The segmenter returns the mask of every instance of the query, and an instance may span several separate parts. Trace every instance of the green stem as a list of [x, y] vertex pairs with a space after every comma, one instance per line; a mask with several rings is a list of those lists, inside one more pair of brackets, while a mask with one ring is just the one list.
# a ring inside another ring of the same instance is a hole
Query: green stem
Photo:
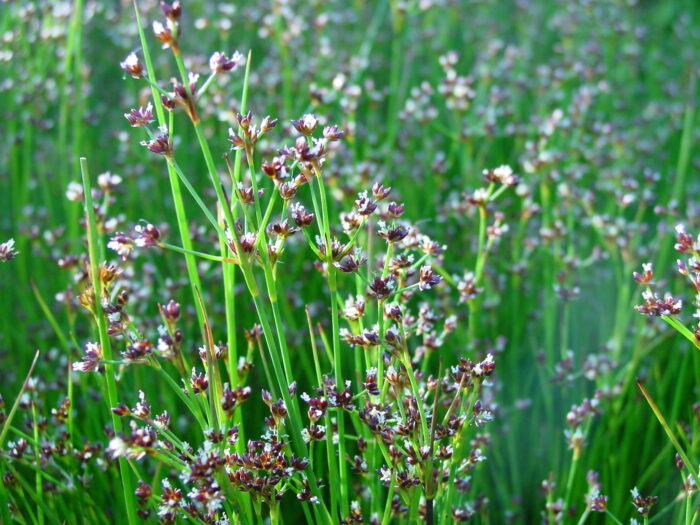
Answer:
[[[86, 157], [80, 157], [80, 163], [85, 199], [86, 222], [90, 265], [90, 271], [94, 295], [94, 315], [97, 323], [100, 343], [103, 356], [108, 360], [112, 360], [112, 353], [111, 344], [107, 330], [106, 316], [102, 306], [102, 288], [99, 269], [98, 252], [100, 243], [97, 230], [91, 190], [91, 184]], [[120, 477], [129, 525], [136, 524], [136, 514], [132, 497], [133, 493], [130, 474], [125, 458], [119, 457], [119, 463]], [[121, 419], [110, 410], [117, 405], [117, 389], [113, 366], [105, 363], [105, 378], [107, 386], [107, 400], [115, 433], [122, 432]]]

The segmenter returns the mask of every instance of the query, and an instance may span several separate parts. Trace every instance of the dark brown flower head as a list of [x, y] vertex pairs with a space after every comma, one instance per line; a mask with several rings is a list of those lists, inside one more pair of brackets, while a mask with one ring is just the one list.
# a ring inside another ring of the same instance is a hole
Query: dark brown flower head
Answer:
[[248, 330], [244, 330], [244, 335], [249, 344], [259, 344], [262, 338], [263, 333], [261, 325], [255, 323], [252, 328]]
[[152, 27], [155, 36], [162, 44], [164, 49], [176, 46], [176, 40], [173, 31], [175, 25], [174, 20], [168, 19], [165, 26], [159, 21], [153, 21]]
[[360, 295], [355, 298], [351, 297], [346, 300], [343, 310], [343, 316], [347, 319], [352, 321], [357, 320], [363, 317], [365, 312], [366, 304], [363, 296]]
[[153, 121], [153, 105], [149, 102], [146, 108], [141, 107], [137, 109], [131, 109], [129, 113], [123, 114], [132, 127], [141, 127], [146, 126]]
[[641, 274], [637, 272], [633, 272], [633, 277], [635, 281], [639, 284], [649, 284], [653, 278], [654, 275], [652, 263], [649, 262], [642, 265], [643, 270]]
[[379, 220], [377, 233], [381, 238], [385, 239], [387, 243], [395, 243], [399, 242], [405, 238], [409, 233], [407, 228], [399, 224], [393, 226], [389, 226], [385, 223]]
[[165, 110], [170, 112], [174, 111], [175, 107], [176, 107], [176, 103], [174, 99], [161, 94], [160, 96], [162, 104]]
[[421, 291], [430, 289], [441, 281], [441, 276], [434, 273], [431, 266], [427, 265], [423, 265], [420, 269], [420, 273], [419, 288]]
[[136, 417], [143, 420], [149, 420], [151, 413], [151, 406], [146, 400], [144, 392], [140, 390], [139, 395], [139, 400], [134, 407], [130, 412], [132, 414]]
[[232, 150], [242, 150], [246, 148], [246, 142], [244, 138], [239, 135], [231, 128], [229, 128], [229, 136], [228, 140], [232, 145]]
[[309, 226], [313, 221], [316, 216], [312, 213], [308, 212], [302, 204], [296, 202], [291, 204], [289, 208], [289, 212], [291, 217], [294, 222], [298, 227], [303, 228]]
[[[216, 359], [220, 359], [226, 355], [228, 350], [226, 345], [220, 342], [218, 345], [213, 345], [212, 349], [212, 353]], [[206, 361], [208, 352], [208, 347], [204, 345], [199, 347], [198, 352], [200, 357], [202, 361]]]
[[396, 280], [392, 275], [385, 278], [383, 278], [378, 275], [368, 287], [367, 293], [372, 297], [382, 300], [390, 296], [396, 290]]
[[192, 372], [190, 380], [190, 385], [194, 393], [201, 393], [206, 391], [209, 385], [208, 380], [205, 373], [197, 373], [193, 367]]
[[391, 193], [392, 189], [391, 187], [384, 187], [380, 182], [375, 182], [372, 187], [372, 192], [374, 200], [380, 201], [386, 198]]
[[352, 210], [347, 213], [341, 213], [340, 217], [341, 219], [343, 230], [345, 233], [350, 234], [359, 228], [362, 224], [364, 219], [360, 215], [356, 210]]
[[139, 506], [143, 507], [147, 505], [148, 501], [152, 495], [152, 490], [150, 485], [146, 483], [139, 479], [138, 483], [139, 485], [134, 492], [135, 495], [138, 501]]
[[179, 0], [175, 0], [171, 3], [163, 1], [160, 2], [160, 7], [163, 14], [167, 18], [173, 22], [177, 22], [182, 14], [181, 4]]
[[655, 505], [658, 499], [658, 496], [641, 496], [641, 495], [636, 487], [631, 490], [632, 502], [635, 507], [638, 514], [646, 516], [650, 513], [651, 507]]
[[606, 512], [608, 499], [607, 496], [600, 494], [596, 489], [587, 497], [588, 503], [588, 508], [593, 512], [599, 512], [603, 513]]
[[225, 71], [234, 71], [245, 63], [245, 57], [237, 51], [234, 52], [230, 59], [224, 53], [216, 51], [212, 54], [209, 60], [209, 65], [212, 72], [219, 73]]
[[171, 323], [176, 321], [179, 319], [181, 310], [180, 306], [178, 303], [171, 299], [166, 305], [162, 307], [162, 311], [165, 318]]
[[19, 253], [19, 252], [15, 250], [15, 243], [14, 239], [10, 239], [4, 243], [0, 243], [0, 262], [6, 262], [15, 258]]
[[251, 232], [247, 232], [240, 238], [240, 242], [241, 248], [245, 253], [251, 253], [254, 251], [257, 238], [256, 234]]
[[377, 396], [381, 393], [378, 387], [377, 376], [377, 368], [371, 368], [367, 370], [364, 383], [363, 384], [368, 393], [373, 396]]
[[305, 136], [311, 136], [318, 124], [318, 121], [314, 115], [310, 114], [305, 114], [298, 120], [292, 120], [291, 122], [295, 129], [301, 134]]
[[650, 316], [667, 316], [676, 315], [681, 312], [683, 304], [681, 300], [674, 299], [670, 293], [666, 293], [662, 299], [659, 295], [649, 290], [645, 290], [642, 294], [646, 304], [635, 306], [635, 308], [642, 314]]
[[244, 132], [250, 128], [252, 121], [252, 113], [249, 111], [245, 114], [238, 113], [236, 116], [237, 122]]
[[136, 54], [132, 52], [120, 63], [120, 67], [128, 74], [134, 78], [138, 79], [142, 78], [144, 70], [143, 65]]
[[359, 193], [358, 197], [355, 201], [355, 206], [358, 214], [364, 216], [368, 216], [372, 214], [377, 208], [377, 201], [369, 197], [367, 190]]
[[304, 401], [309, 404], [308, 415], [309, 419], [314, 423], [315, 423], [319, 420], [325, 415], [328, 404], [326, 398], [322, 397], [311, 398], [308, 394], [302, 393], [300, 397]]
[[693, 237], [686, 232], [684, 225], [679, 224], [675, 227], [676, 233], [676, 243], [674, 247], [677, 252], [684, 253], [693, 254], [698, 252], [698, 245], [694, 241]]
[[172, 156], [173, 150], [169, 135], [163, 131], [153, 139], [149, 141], [142, 141], [141, 145], [145, 146], [150, 152], [168, 157]]
[[288, 178], [288, 173], [286, 165], [287, 157], [281, 156], [276, 156], [270, 161], [262, 161], [261, 168], [265, 174], [274, 180], [282, 181]]
[[347, 411], [355, 411], [355, 406], [353, 403], [353, 396], [351, 390], [351, 383], [348, 379], [345, 384], [345, 388], [341, 391], [338, 391], [334, 388], [329, 388], [327, 393], [328, 397], [328, 405], [332, 407], [340, 408]]
[[488, 182], [495, 183], [500, 183], [510, 187], [512, 187], [518, 184], [520, 180], [518, 176], [514, 174], [510, 166], [503, 165], [491, 170], [484, 170], [483, 173], [484, 177]]
[[188, 80], [186, 85], [177, 80], [173, 79], [173, 93], [171, 93], [171, 97], [174, 103], [185, 111], [192, 121], [198, 121], [198, 117], [196, 107], [197, 83], [199, 79], [199, 75], [189, 72], [188, 75]]
[[[244, 186], [242, 183], [238, 183], [238, 193], [241, 200], [244, 204], [250, 205], [254, 204], [255, 200], [255, 194], [254, 190], [252, 186]], [[258, 198], [261, 198], [263, 196], [264, 192], [263, 188], [258, 188]]]
[[260, 124], [260, 134], [264, 134], [275, 128], [278, 122], [278, 119], [274, 119], [267, 115], [262, 120]]
[[326, 140], [331, 141], [338, 141], [344, 137], [344, 132], [339, 130], [337, 125], [328, 126], [324, 127], [323, 132], [323, 136]]
[[436, 256], [441, 254], [445, 251], [446, 247], [445, 245], [441, 245], [436, 241], [434, 241], [425, 235], [420, 235], [419, 239], [418, 248], [424, 253], [432, 256]]
[[347, 255], [340, 260], [341, 261], [334, 262], [334, 266], [344, 273], [353, 273], [358, 271], [360, 267], [366, 263], [367, 258], [364, 254], [360, 252], [356, 254], [353, 249], [353, 253]]
[[[331, 246], [330, 253], [332, 261], [336, 261], [344, 251], [345, 247], [338, 239], [334, 237], [331, 241]], [[316, 236], [316, 240], [318, 245], [319, 251], [322, 255], [327, 256], [328, 251], [325, 242], [318, 236]]]
[[322, 143], [313, 139], [310, 147], [305, 137], [301, 136], [297, 138], [293, 147], [288, 147], [278, 150], [280, 154], [286, 157], [291, 158], [301, 163], [302, 170], [304, 171], [305, 176], [310, 177], [314, 174], [310, 163], [321, 157], [325, 154], [325, 148]]
[[229, 414], [238, 406], [248, 399], [252, 391], [251, 387], [245, 386], [247, 387], [238, 386], [233, 390], [230, 388], [228, 382], [224, 385], [221, 402], [223, 410]]
[[109, 289], [114, 281], [120, 277], [123, 272], [123, 270], [115, 265], [111, 264], [101, 263], [99, 269], [99, 276], [103, 286], [105, 290]]
[[129, 361], [139, 361], [144, 359], [151, 355], [153, 351], [153, 344], [149, 341], [143, 340], [135, 341], [135, 342], [128, 346], [126, 351], [122, 352], [122, 356]]
[[387, 214], [390, 218], [394, 219], [398, 219], [404, 213], [405, 207], [404, 203], [398, 204], [392, 201], [389, 204], [387, 208]]
[[297, 193], [298, 187], [294, 182], [286, 181], [279, 184], [278, 189], [279, 193], [283, 200], [288, 201], [292, 199]]
[[273, 223], [268, 226], [267, 231], [270, 236], [277, 236], [283, 239], [285, 239], [290, 236], [299, 231], [298, 228], [292, 226], [286, 218], [285, 220], [279, 223]]
[[87, 342], [85, 349], [85, 353], [81, 362], [73, 363], [73, 370], [83, 372], [88, 372], [97, 370], [102, 360], [102, 351], [99, 343]]
[[161, 232], [151, 223], [146, 223], [145, 226], [140, 224], [136, 225], [134, 229], [135, 234], [134, 237], [134, 242], [137, 247], [152, 247], [160, 245]]

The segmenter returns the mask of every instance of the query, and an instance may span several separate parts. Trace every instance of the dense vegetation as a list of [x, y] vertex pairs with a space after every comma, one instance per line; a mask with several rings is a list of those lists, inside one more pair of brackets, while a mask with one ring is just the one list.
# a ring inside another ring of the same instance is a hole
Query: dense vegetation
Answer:
[[235, 2], [69, 1], [3, 2], [0, 95], [0, 310], [0, 523], [373, 523], [696, 523], [700, 445], [700, 236], [697, 198], [699, 7], [694, 0], [243, 0]]

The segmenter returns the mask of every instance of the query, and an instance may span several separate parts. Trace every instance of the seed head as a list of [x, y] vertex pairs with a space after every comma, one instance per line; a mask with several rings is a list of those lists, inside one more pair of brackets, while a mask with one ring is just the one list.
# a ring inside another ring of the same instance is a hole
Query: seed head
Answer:
[[650, 283], [654, 276], [653, 267], [651, 262], [647, 262], [642, 265], [643, 270], [641, 274], [637, 272], [633, 272], [633, 277], [635, 281], [639, 284], [646, 284]]
[[140, 224], [136, 225], [134, 229], [135, 234], [134, 237], [134, 242], [137, 247], [149, 247], [158, 246], [160, 243], [160, 239], [161, 235], [159, 230], [152, 223], [147, 223], [145, 226]]
[[87, 342], [85, 349], [85, 353], [81, 362], [73, 363], [73, 370], [83, 372], [96, 371], [102, 359], [102, 351], [99, 343]]
[[179, 0], [174, 0], [170, 5], [168, 2], [162, 1], [160, 3], [160, 7], [162, 12], [170, 21], [175, 22], [179, 20], [182, 11], [181, 4]]
[[663, 299], [657, 294], [649, 290], [645, 290], [642, 294], [646, 304], [635, 306], [635, 308], [642, 314], [650, 316], [667, 316], [676, 315], [681, 312], [683, 304], [681, 300], [674, 299], [668, 291], [664, 296]]
[[125, 72], [133, 77], [133, 78], [138, 79], [142, 78], [144, 70], [143, 65], [136, 54], [132, 52], [122, 61], [120, 62], [120, 66]]
[[153, 21], [152, 27], [154, 33], [156, 37], [163, 45], [162, 47], [165, 49], [172, 47], [176, 44], [175, 39], [172, 28], [173, 27], [173, 23], [171, 19], [168, 19], [167, 26], [165, 26], [159, 21]]
[[153, 121], [153, 105], [149, 102], [146, 108], [141, 107], [137, 109], [131, 109], [129, 113], [125, 113], [124, 116], [133, 127], [141, 127], [146, 126]]
[[153, 140], [147, 141], [142, 141], [141, 145], [146, 147], [150, 151], [155, 154], [164, 155], [162, 156], [168, 157], [172, 155], [173, 150], [169, 135], [165, 132], [156, 136]]
[[292, 120], [291, 122], [295, 129], [301, 134], [305, 136], [311, 136], [318, 124], [318, 120], [316, 118], [313, 114], [304, 114], [300, 119], [296, 120]]
[[422, 291], [430, 289], [441, 281], [441, 276], [434, 273], [430, 265], [424, 265], [420, 268], [420, 272], [419, 289]]
[[234, 71], [239, 67], [245, 63], [245, 59], [243, 55], [237, 51], [234, 52], [230, 59], [224, 53], [216, 51], [212, 54], [209, 60], [209, 66], [213, 73], [219, 73], [225, 71]]
[[122, 260], [126, 260], [134, 250], [134, 241], [130, 236], [123, 232], [116, 232], [107, 244], [107, 247], [117, 252], [122, 259]]
[[289, 212], [294, 222], [298, 227], [303, 228], [309, 226], [313, 221], [316, 216], [312, 213], [308, 212], [302, 204], [296, 202], [291, 204], [289, 208]]
[[0, 243], [0, 262], [6, 262], [15, 258], [19, 253], [19, 252], [15, 250], [15, 243], [14, 239], [10, 239], [4, 243]]

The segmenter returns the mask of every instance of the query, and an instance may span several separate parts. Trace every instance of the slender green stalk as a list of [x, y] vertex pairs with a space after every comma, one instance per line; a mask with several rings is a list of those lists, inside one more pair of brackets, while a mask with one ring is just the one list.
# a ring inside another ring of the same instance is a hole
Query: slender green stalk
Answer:
[[[94, 296], [93, 312], [98, 329], [100, 346], [105, 360], [112, 360], [111, 342], [107, 333], [107, 322], [105, 313], [102, 307], [102, 285], [100, 277], [98, 254], [100, 243], [96, 225], [95, 212], [93, 203], [91, 182], [86, 157], [81, 157], [80, 162], [85, 198], [85, 208], [91, 279]], [[119, 464], [120, 477], [128, 523], [132, 525], [136, 523], [136, 516], [133, 499], [133, 492], [130, 475], [125, 457], [119, 457]], [[105, 379], [107, 387], [107, 401], [114, 430], [117, 434], [122, 431], [121, 419], [110, 410], [117, 405], [117, 389], [113, 366], [107, 362], [105, 366]]]
[[[193, 247], [192, 240], [190, 236], [188, 221], [177, 172], [172, 165], [168, 162], [168, 176], [172, 194], [178, 228], [183, 248], [192, 251]], [[186, 253], [185, 258], [189, 283], [194, 301], [201, 333], [204, 334], [204, 317], [196, 298], [196, 288], [202, 288], [194, 256]], [[137, 0], [133, 0], [133, 5], [148, 78], [153, 84], [157, 83], [154, 69], [151, 58], [148, 44], [140, 17]], [[172, 113], [169, 123], [165, 117], [165, 112], [158, 91], [152, 86], [152, 95], [159, 126], [168, 128], [171, 137], [173, 133]]]

